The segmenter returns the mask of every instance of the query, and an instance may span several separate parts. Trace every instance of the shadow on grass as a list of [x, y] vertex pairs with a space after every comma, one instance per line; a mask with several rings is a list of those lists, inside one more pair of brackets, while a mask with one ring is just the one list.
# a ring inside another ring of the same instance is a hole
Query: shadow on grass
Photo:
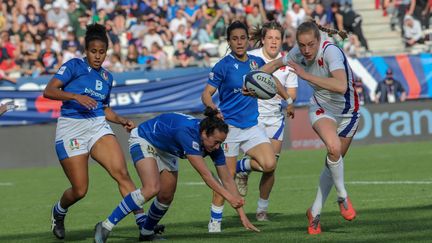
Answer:
[[[427, 206], [403, 207], [395, 208], [362, 210], [358, 212], [358, 218], [352, 222], [345, 222], [337, 212], [324, 214], [321, 221], [324, 233], [319, 236], [307, 236], [306, 231], [306, 220], [304, 214], [288, 214], [274, 213], [269, 214], [270, 222], [258, 222], [254, 221], [255, 214], [248, 214], [249, 219], [263, 232], [258, 234], [249, 232], [242, 228], [237, 216], [224, 217], [222, 234], [207, 234], [207, 221], [201, 221], [166, 223], [166, 231], [163, 236], [168, 240], [178, 241], [215, 242], [227, 241], [238, 242], [244, 242], [287, 241], [291, 242], [298, 241], [313, 241], [328, 242], [343, 241], [358, 242], [362, 241], [373, 242], [398, 242], [429, 241], [432, 237], [432, 220], [432, 205]], [[41, 232], [4, 235], [0, 235], [0, 242], [59, 242], [49, 231]], [[114, 229], [109, 239], [118, 242], [136, 242], [138, 237], [137, 227], [119, 227]], [[77, 230], [67, 231], [66, 240], [72, 241], [93, 242], [93, 227], [85, 230]]]

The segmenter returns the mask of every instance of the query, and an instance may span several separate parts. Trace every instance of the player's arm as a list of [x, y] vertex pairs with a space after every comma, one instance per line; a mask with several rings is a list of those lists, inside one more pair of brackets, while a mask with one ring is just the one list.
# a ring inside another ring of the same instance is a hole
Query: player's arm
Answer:
[[220, 184], [217, 181], [212, 175], [205, 162], [202, 156], [198, 155], [187, 155], [187, 158], [196, 171], [199, 173], [205, 183], [214, 191], [221, 195], [230, 203], [233, 208], [238, 208], [244, 205], [244, 199], [242, 198], [237, 194], [232, 194]]
[[111, 107], [105, 107], [104, 110], [106, 120], [107, 120], [114, 123], [122, 125], [129, 133], [133, 128], [137, 127], [133, 121], [126, 118], [118, 115], [117, 113], [113, 111]]
[[287, 102], [287, 109], [286, 109], [288, 117], [294, 118], [294, 100], [289, 94], [285, 88], [275, 76], [272, 77], [276, 80], [275, 81], [277, 89], [277, 93]]
[[62, 91], [63, 83], [62, 81], [56, 78], [52, 78], [48, 84], [47, 85], [43, 93], [43, 96], [50, 99], [55, 100], [60, 100], [65, 101], [70, 100], [74, 100], [85, 107], [90, 110], [96, 108], [97, 106], [97, 102], [93, 99], [91, 97], [74, 93]]
[[267, 73], [271, 74], [281, 67], [286, 65], [283, 60], [284, 57], [280, 57], [280, 58], [274, 60], [268, 63], [267, 63], [259, 69]]
[[[215, 167], [217, 168], [216, 169], [219, 177], [221, 181], [223, 186], [233, 195], [240, 196], [240, 195], [233, 179], [228, 170], [227, 166], [225, 165], [219, 165]], [[259, 229], [254, 226], [249, 220], [244, 211], [243, 207], [241, 207], [236, 209], [242, 223], [242, 224], [246, 229], [251, 230], [258, 232], [259, 232]]]
[[210, 107], [213, 109], [217, 109], [217, 107], [214, 103], [212, 99], [213, 94], [215, 93], [217, 89], [214, 87], [208, 84], [206, 84], [206, 85], [203, 92], [202, 91], [201, 99], [203, 103], [206, 107]]

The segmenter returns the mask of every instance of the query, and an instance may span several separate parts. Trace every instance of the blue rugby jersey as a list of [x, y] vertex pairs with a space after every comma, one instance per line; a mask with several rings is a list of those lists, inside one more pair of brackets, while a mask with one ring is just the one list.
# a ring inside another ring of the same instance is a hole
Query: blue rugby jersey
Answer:
[[199, 129], [200, 120], [188, 115], [177, 113], [166, 113], [144, 122], [138, 126], [138, 135], [143, 138], [158, 149], [164, 151], [180, 158], [185, 159], [187, 155], [199, 155], [204, 157], [208, 155], [211, 157], [215, 165], [225, 165], [225, 157], [222, 148], [220, 148], [210, 153], [206, 152], [203, 146]]
[[264, 60], [258, 56], [248, 55], [248, 61], [243, 62], [235, 58], [233, 54], [231, 53], [219, 61], [213, 68], [209, 75], [208, 84], [218, 89], [220, 102], [219, 107], [224, 117], [225, 122], [233, 126], [244, 129], [257, 125], [258, 109], [257, 98], [242, 95], [242, 90], [244, 78], [250, 71], [256, 70], [265, 64]]
[[103, 109], [104, 107], [109, 106], [111, 87], [112, 89], [113, 78], [111, 74], [102, 67], [98, 70], [91, 68], [86, 59], [74, 58], [63, 64], [54, 76], [64, 84], [62, 88], [64, 91], [82, 95], [86, 95], [94, 99], [97, 103], [97, 107], [93, 110], [89, 110], [74, 100], [63, 101], [63, 104], [61, 110], [61, 116], [70, 118], [83, 119], [91, 117], [105, 116]]

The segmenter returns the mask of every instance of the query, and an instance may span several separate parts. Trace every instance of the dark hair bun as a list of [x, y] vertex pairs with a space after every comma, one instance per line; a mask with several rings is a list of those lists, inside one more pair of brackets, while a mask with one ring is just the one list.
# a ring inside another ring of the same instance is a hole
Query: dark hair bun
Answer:
[[204, 115], [210, 118], [212, 118], [216, 117], [219, 112], [217, 109], [214, 109], [208, 106], [209, 107], [206, 107], [204, 111]]

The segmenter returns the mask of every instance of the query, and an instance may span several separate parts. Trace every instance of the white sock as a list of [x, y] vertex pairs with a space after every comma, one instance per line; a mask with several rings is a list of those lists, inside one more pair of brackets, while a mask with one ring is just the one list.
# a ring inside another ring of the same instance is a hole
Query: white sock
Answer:
[[331, 161], [327, 156], [327, 163], [333, 179], [333, 181], [335, 185], [338, 196], [338, 197], [342, 198], [346, 198], [347, 197], [347, 193], [344, 184], [344, 169], [343, 160], [342, 156], [341, 156], [338, 161], [335, 162]]
[[269, 202], [268, 198], [267, 200], [260, 198], [258, 200], [257, 214], [259, 212], [267, 211]]
[[131, 191], [131, 196], [133, 200], [138, 206], [142, 207], [144, 205], [145, 201], [145, 199], [143, 195], [142, 194], [140, 189], [138, 189], [136, 190], [132, 192]]
[[60, 201], [58, 201], [57, 206], [58, 211], [65, 214], [65, 212], [66, 214], [68, 210], [61, 207]]
[[319, 182], [319, 184], [316, 197], [311, 209], [312, 216], [314, 217], [322, 212], [321, 211], [321, 210], [330, 192], [333, 185], [333, 181], [330, 170], [329, 170], [327, 166], [324, 166], [323, 170], [322, 170]]
[[112, 230], [114, 226], [113, 222], [112, 224], [107, 218], [106, 220], [102, 222], [102, 226], [106, 229], [110, 231], [112, 231]]

